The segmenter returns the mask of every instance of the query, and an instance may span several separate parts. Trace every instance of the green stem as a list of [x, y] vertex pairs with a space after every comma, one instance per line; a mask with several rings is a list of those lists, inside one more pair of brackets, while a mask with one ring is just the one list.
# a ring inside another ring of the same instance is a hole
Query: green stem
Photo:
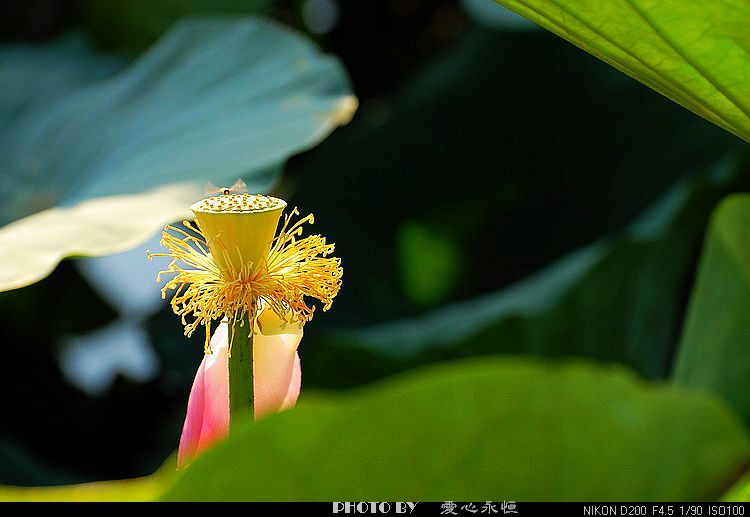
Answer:
[[244, 317], [244, 324], [240, 326], [241, 320], [236, 321], [230, 329], [230, 338], [234, 338], [231, 344], [231, 354], [228, 361], [229, 377], [229, 393], [230, 427], [233, 422], [250, 417], [251, 418], [253, 414], [254, 391], [253, 386], [253, 354], [252, 339], [249, 335], [250, 329], [247, 317]]

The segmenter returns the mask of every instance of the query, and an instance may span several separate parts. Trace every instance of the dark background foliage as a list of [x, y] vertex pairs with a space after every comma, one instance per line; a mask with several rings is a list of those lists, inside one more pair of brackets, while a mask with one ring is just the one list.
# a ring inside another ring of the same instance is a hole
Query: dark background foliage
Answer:
[[[99, 50], [133, 57], [146, 48], [177, 18], [187, 13], [263, 14], [303, 31], [344, 62], [361, 105], [356, 118], [316, 148], [292, 159], [276, 192], [316, 217], [316, 229], [334, 241], [345, 266], [345, 285], [331, 312], [309, 324], [302, 347], [305, 389], [350, 387], [430, 361], [472, 354], [531, 353], [560, 357], [579, 354], [626, 362], [648, 377], [664, 377], [669, 371], [705, 225], [713, 206], [722, 195], [745, 188], [743, 174], [721, 179], [706, 175], [740, 147], [736, 139], [545, 31], [496, 26], [471, 17], [462, 2], [388, 1], [337, 2], [339, 19], [325, 34], [313, 33], [305, 17], [305, 1], [188, 1], [5, 1], [0, 8], [1, 38], [7, 43], [46, 42], [72, 29], [84, 31]], [[146, 323], [161, 368], [147, 383], [119, 377], [105, 394], [93, 397], [68, 383], [57, 364], [61, 339], [98, 328], [114, 319], [115, 313], [68, 260], [47, 279], [31, 287], [0, 294], [0, 311], [6, 370], [0, 381], [6, 414], [0, 432], [0, 483], [45, 484], [129, 477], [152, 472], [176, 447], [189, 387], [201, 353], [200, 337], [186, 343], [178, 320], [164, 307]], [[571, 253], [607, 237], [606, 248], [587, 273], [561, 293], [552, 287], [538, 295], [542, 309], [505, 312], [444, 341], [439, 349], [420, 348], [409, 354], [394, 352], [425, 335], [442, 335], [429, 318], [437, 310], [476, 312], [474, 299], [495, 294]], [[633, 237], [624, 229], [682, 180], [690, 192], [669, 223], [675, 232]], [[615, 328], [626, 338], [603, 347]], [[393, 320], [399, 332], [391, 349], [388, 345]], [[657, 332], [647, 333], [656, 319], [663, 323]]]

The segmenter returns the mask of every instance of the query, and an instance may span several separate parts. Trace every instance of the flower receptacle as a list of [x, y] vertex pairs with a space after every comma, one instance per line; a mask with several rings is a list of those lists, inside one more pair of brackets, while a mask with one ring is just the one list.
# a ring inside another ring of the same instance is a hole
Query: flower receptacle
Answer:
[[261, 266], [270, 249], [279, 220], [287, 202], [268, 196], [241, 194], [218, 196], [202, 200], [191, 207], [205, 238], [214, 260], [222, 271], [235, 276], [241, 272], [251, 275]]

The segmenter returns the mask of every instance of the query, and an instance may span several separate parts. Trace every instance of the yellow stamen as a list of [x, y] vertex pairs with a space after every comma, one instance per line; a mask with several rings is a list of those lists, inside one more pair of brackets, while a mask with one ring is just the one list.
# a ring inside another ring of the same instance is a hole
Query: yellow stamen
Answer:
[[157, 280], [164, 274], [175, 275], [162, 287], [162, 297], [166, 299], [167, 291], [175, 291], [170, 303], [174, 312], [181, 317], [186, 336], [190, 336], [198, 326], [204, 326], [206, 334], [205, 350], [209, 353], [211, 322], [226, 317], [231, 324], [249, 317], [251, 332], [260, 309], [271, 310], [286, 321], [302, 325], [313, 317], [314, 307], [307, 304], [305, 297], [314, 297], [322, 302], [324, 311], [329, 309], [340, 288], [343, 274], [340, 259], [328, 257], [335, 249], [321, 235], [302, 236], [304, 223], [314, 223], [313, 215], [309, 215], [292, 224], [292, 217], [299, 214], [296, 208], [286, 217], [280, 231], [274, 239], [273, 234], [286, 202], [266, 195], [232, 194], [209, 198], [193, 205], [196, 222], [183, 221], [184, 229], [166, 226], [160, 243], [167, 248], [167, 253], [149, 253], [149, 259], [160, 256], [172, 259], [167, 269], [160, 272]]

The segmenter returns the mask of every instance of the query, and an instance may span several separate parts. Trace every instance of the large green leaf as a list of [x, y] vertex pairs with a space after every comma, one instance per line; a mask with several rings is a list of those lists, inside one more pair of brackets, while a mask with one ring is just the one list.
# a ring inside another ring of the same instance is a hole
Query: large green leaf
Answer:
[[497, 500], [510, 497], [521, 500], [713, 500], [734, 483], [750, 456], [750, 442], [741, 424], [722, 402], [704, 393], [671, 386], [656, 386], [644, 383], [619, 367], [580, 363], [550, 365], [526, 359], [474, 360], [430, 368], [346, 395], [306, 395], [297, 409], [242, 427], [226, 441], [214, 447], [176, 478], [170, 471], [171, 461], [152, 477], [138, 480], [66, 487], [23, 489], [8, 487], [0, 489], [1, 500], [139, 500], [159, 497], [165, 500]]
[[750, 78], [750, 3], [742, 0], [496, 0], [504, 5], [575, 44], [703, 117], [750, 142], [750, 98], [747, 94]]
[[245, 428], [197, 461], [165, 496], [167, 500], [495, 500], [511, 497], [522, 500], [708, 500], [716, 497], [737, 478], [741, 468], [750, 457], [750, 444], [740, 423], [724, 406], [707, 395], [675, 388], [647, 386], [619, 368], [576, 364], [550, 366], [527, 360], [513, 359], [456, 363], [419, 372], [351, 395], [312, 398], [293, 411], [263, 420], [255, 426]]
[[33, 47], [20, 45], [0, 47], [0, 119], [4, 121], [0, 134], [9, 129], [15, 117], [22, 116], [25, 110], [51, 103], [93, 82], [110, 76], [121, 69], [124, 64], [123, 60], [115, 56], [93, 54], [84, 39], [74, 34], [70, 34], [47, 46]]
[[707, 389], [721, 395], [729, 401], [744, 418], [750, 424], [750, 194], [730, 196], [719, 206], [713, 216], [706, 240], [696, 283], [694, 288], [679, 350], [674, 375], [677, 383]]
[[[558, 357], [581, 355], [628, 364], [649, 378], [664, 378], [669, 372], [674, 348], [678, 340], [685, 300], [693, 275], [693, 267], [703, 233], [713, 207], [727, 192], [748, 187], [748, 177], [734, 162], [724, 162], [709, 174], [702, 174], [681, 183], [622, 233], [595, 243], [567, 256], [520, 283], [476, 298], [447, 305], [418, 316], [355, 329], [334, 331], [306, 340], [302, 350], [307, 384], [337, 387], [360, 383], [399, 370], [427, 362], [468, 355], [520, 353]], [[328, 375], [332, 368], [340, 372], [336, 377]]]
[[[0, 193], [5, 201], [0, 207], [0, 223], [11, 223], [0, 230], [0, 291], [24, 286], [46, 275], [61, 257], [73, 254], [106, 254], [144, 240], [165, 222], [189, 216], [188, 206], [208, 178], [220, 184], [244, 176], [253, 190], [267, 187], [274, 179], [281, 163], [291, 155], [315, 145], [338, 124], [348, 121], [356, 105], [339, 62], [320, 53], [309, 41], [277, 25], [253, 19], [206, 18], [181, 21], [159, 43], [128, 69], [109, 79], [93, 83], [49, 102], [47, 95], [39, 106], [16, 94], [25, 109], [15, 115], [0, 136], [0, 151], [4, 157], [0, 169]], [[95, 211], [78, 204], [97, 197]], [[122, 195], [131, 195], [132, 208], [123, 205]], [[17, 220], [36, 212], [33, 219]], [[55, 231], [46, 225], [55, 219]], [[19, 74], [34, 67], [16, 69]], [[26, 238], [18, 239], [19, 227]]]

